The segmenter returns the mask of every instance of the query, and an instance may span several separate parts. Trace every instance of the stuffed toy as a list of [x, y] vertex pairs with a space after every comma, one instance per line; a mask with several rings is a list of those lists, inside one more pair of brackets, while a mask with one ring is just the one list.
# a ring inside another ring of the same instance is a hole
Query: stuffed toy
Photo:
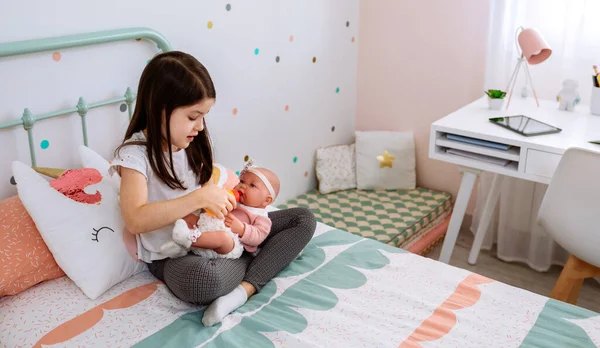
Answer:
[[[172, 240], [161, 246], [161, 253], [166, 256], [173, 258], [184, 256], [190, 251], [197, 255], [209, 258], [238, 258], [242, 255], [244, 248], [240, 243], [238, 235], [233, 233], [224, 223], [224, 219], [219, 219], [210, 211], [199, 211], [176, 221], [173, 231]], [[191, 244], [204, 232], [212, 232], [214, 231], [225, 231], [234, 239], [234, 247], [232, 251], [225, 255], [217, 254], [214, 250], [192, 247]], [[236, 198], [236, 202], [239, 202], [239, 193], [233, 189], [239, 182], [238, 176], [230, 170], [221, 165], [217, 164], [213, 166], [213, 174], [211, 178], [216, 185], [225, 189]]]
[[578, 81], [571, 79], [567, 79], [563, 81], [563, 87], [557, 96], [557, 100], [559, 103], [559, 110], [573, 111], [575, 107], [580, 101], [580, 96], [578, 90]]

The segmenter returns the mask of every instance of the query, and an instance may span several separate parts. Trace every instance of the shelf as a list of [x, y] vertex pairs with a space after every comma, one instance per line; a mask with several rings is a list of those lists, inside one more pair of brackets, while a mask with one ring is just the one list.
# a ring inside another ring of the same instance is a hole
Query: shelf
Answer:
[[446, 138], [446, 134], [445, 134], [438, 138], [437, 137], [435, 144], [440, 147], [460, 150], [507, 160], [518, 162], [520, 159], [520, 147], [513, 147], [506, 151], [492, 148], [480, 145], [476, 145], [454, 140], [450, 140]]
[[[519, 164], [517, 161], [511, 161], [504, 165], [488, 162], [446, 152], [446, 149], [437, 147], [439, 148], [436, 151], [436, 155], [439, 159], [443, 159], [449, 162], [470, 167], [481, 169], [481, 170], [497, 172], [504, 174], [510, 175], [510, 173], [518, 172], [518, 168]], [[495, 168], [495, 171], [490, 169]]]

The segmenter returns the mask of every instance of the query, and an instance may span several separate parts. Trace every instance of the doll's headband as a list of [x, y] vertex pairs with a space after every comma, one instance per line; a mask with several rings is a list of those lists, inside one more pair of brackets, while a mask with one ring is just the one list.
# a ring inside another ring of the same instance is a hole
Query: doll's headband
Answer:
[[260, 178], [267, 188], [273, 199], [273, 201], [276, 197], [275, 191], [269, 180], [267, 178], [258, 168], [254, 163], [254, 159], [249, 159], [247, 163], [245, 164], [244, 169], [240, 172], [240, 176], [247, 172], [255, 174], [256, 176]]

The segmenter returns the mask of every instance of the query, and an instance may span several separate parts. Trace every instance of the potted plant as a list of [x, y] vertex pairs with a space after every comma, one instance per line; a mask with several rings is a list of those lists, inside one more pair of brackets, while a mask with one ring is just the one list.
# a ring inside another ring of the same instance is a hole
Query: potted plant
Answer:
[[503, 100], [506, 95], [506, 92], [500, 90], [490, 89], [484, 92], [488, 95], [488, 98], [489, 108], [493, 110], [500, 110], [503, 104]]

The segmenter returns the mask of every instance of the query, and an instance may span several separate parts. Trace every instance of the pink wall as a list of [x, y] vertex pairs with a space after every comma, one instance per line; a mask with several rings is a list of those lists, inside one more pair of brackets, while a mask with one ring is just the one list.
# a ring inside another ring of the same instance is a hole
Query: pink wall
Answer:
[[436, 120], [483, 95], [489, 2], [476, 0], [454, 0], [450, 1], [434, 0], [361, 0], [360, 7], [357, 108], [356, 127], [360, 131], [381, 130], [414, 131], [417, 163], [417, 181], [420, 186], [451, 192], [455, 197], [461, 179], [456, 166], [428, 159], [429, 126]]

